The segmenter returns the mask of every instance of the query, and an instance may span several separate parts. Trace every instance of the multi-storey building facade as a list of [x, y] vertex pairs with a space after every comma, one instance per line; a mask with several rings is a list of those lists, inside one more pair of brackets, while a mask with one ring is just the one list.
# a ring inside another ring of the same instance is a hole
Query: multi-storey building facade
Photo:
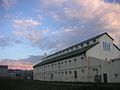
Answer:
[[[111, 70], [113, 69], [114, 72], [114, 68], [111, 69], [112, 65], [117, 64], [116, 68], [120, 67], [120, 63], [115, 63], [119, 61], [119, 59], [115, 60], [116, 58], [120, 58], [120, 50], [113, 42], [113, 38], [106, 33], [104, 33], [99, 35], [82, 42], [55, 53], [51, 55], [44, 57], [42, 61], [33, 67], [34, 68], [33, 73], [33, 79], [35, 80], [52, 81], [56, 81], [75, 82], [99, 82], [117, 82], [113, 79], [114, 77], [114, 76]], [[117, 69], [115, 73], [116, 78], [120, 78], [120, 76], [118, 73]], [[112, 76], [113, 78], [111, 79], [110, 77]], [[117, 81], [120, 82], [120, 79]], [[113, 64], [111, 64], [112, 62]], [[114, 60], [114, 63], [113, 62]]]

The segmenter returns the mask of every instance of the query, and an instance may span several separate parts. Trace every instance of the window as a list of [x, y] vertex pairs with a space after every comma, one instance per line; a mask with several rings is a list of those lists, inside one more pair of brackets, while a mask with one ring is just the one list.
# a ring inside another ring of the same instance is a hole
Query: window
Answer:
[[68, 52], [70, 50], [67, 49], [66, 51]]
[[83, 68], [82, 70], [80, 71], [84, 73], [85, 72]]
[[67, 61], [64, 62], [67, 63]]
[[67, 74], [67, 71], [64, 73]]
[[81, 44], [81, 47], [83, 47], [83, 44]]
[[94, 44], [96, 41], [97, 40], [93, 40]]
[[52, 66], [53, 68], [53, 64], [51, 64]]
[[51, 79], [53, 79], [53, 74], [51, 74]]
[[103, 49], [109, 51], [107, 50], [111, 50], [111, 48], [110, 43], [107, 42], [103, 42]]
[[89, 45], [89, 42], [87, 42], [87, 45]]
[[77, 61], [77, 59], [74, 59], [74, 61]]
[[84, 57], [81, 57], [81, 59], [84, 59]]
[[71, 62], [71, 60], [68, 61]]
[[71, 71], [69, 71], [69, 74], [71, 74]]
[[119, 77], [118, 76], [117, 72], [115, 75], [115, 78]]
[[78, 47], [79, 46], [76, 46], [76, 50]]
[[60, 63], [63, 64], [63, 62]]
[[77, 71], [74, 71], [74, 78], [77, 79]]

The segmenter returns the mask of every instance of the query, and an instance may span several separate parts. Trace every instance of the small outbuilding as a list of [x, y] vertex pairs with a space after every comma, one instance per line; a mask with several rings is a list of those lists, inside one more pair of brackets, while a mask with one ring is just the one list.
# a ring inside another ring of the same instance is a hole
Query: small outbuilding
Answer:
[[0, 78], [7, 78], [8, 76], [8, 66], [6, 65], [0, 65]]

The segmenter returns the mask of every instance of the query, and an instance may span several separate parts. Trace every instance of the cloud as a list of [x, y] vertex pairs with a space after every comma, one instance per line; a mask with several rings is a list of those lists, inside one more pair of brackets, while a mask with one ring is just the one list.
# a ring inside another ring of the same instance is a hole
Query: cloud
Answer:
[[33, 69], [33, 65], [37, 64], [39, 61], [40, 63], [40, 61], [42, 57], [43, 56], [29, 56], [29, 57], [24, 59], [14, 60], [8, 59], [0, 60], [0, 64], [3, 65], [8, 65], [9, 69], [18, 69], [27, 70], [25, 69], [29, 70], [32, 70]]
[[[102, 33], [103, 32], [107, 32], [113, 36], [114, 39], [115, 37], [115, 43], [118, 45], [120, 38], [120, 11], [119, 13], [120, 7], [119, 0], [91, 0], [93, 1], [89, 0], [41, 0], [42, 4], [40, 8], [41, 8], [48, 13], [49, 12], [51, 16], [52, 17], [56, 19], [57, 18], [61, 19], [61, 22], [62, 26], [66, 28], [65, 31], [66, 31], [67, 28], [67, 32], [70, 26], [71, 27], [76, 27], [79, 29], [77, 30], [75, 29], [73, 33], [74, 34], [70, 34], [70, 32], [62, 34], [66, 37], [66, 39], [71, 41], [72, 38], [73, 42], [76, 42], [75, 38], [77, 35], [83, 37], [85, 37], [87, 33], [88, 34], [90, 35], [86, 37], [92, 36], [93, 35], [88, 33], [94, 32], [94, 34]], [[58, 41], [63, 40], [64, 40], [64, 38], [60, 37], [62, 38]], [[82, 28], [80, 27], [84, 25], [84, 27]], [[80, 34], [83, 33], [85, 34]], [[78, 33], [79, 31], [79, 35]]]
[[4, 47], [11, 46], [14, 44], [19, 44], [23, 43], [21, 40], [13, 38], [0, 34], [0, 47]]
[[0, 21], [5, 21], [3, 20], [10, 19], [11, 18], [11, 14], [3, 14], [1, 13], [0, 17]]
[[15, 30], [12, 31], [12, 34], [23, 39], [24, 41], [26, 39], [28, 41], [27, 44], [32, 46], [39, 47], [41, 46], [38, 46], [38, 44], [41, 45], [45, 39], [45, 37], [43, 37], [45, 33], [46, 35], [49, 31], [47, 29], [45, 30], [41, 30], [37, 29], [36, 31], [36, 27], [39, 25], [41, 25], [41, 22], [36, 21], [32, 19], [25, 19], [23, 20], [14, 20], [13, 25], [15, 29]]
[[[29, 41], [31, 46], [37, 47], [41, 47], [39, 46], [45, 41], [45, 37], [42, 36], [48, 32], [47, 30], [29, 30], [31, 31], [27, 30], [23, 31], [25, 30], [22, 31], [14, 31], [12, 32], [15, 36], [20, 37]], [[29, 44], [29, 43], [28, 42], [28, 44]]]
[[0, 38], [0, 47], [5, 47], [11, 45], [11, 43], [10, 39], [6, 38]]
[[13, 26], [17, 29], [27, 29], [27, 28], [36, 26], [42, 24], [40, 22], [30, 19], [20, 20], [16, 19], [15, 21], [14, 19], [14, 23]]
[[0, 38], [4, 38], [5, 36], [0, 34]]
[[11, 8], [16, 2], [16, 0], [0, 0], [0, 4], [3, 8], [7, 10]]

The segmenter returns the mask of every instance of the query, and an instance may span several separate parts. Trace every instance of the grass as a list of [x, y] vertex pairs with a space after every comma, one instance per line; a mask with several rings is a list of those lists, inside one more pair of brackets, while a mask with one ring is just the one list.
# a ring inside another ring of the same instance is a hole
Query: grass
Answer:
[[80, 83], [66, 83], [50, 82], [37, 81], [23, 80], [18, 80], [4, 79], [0, 79], [0, 90], [120, 90], [120, 84], [96, 84]]

